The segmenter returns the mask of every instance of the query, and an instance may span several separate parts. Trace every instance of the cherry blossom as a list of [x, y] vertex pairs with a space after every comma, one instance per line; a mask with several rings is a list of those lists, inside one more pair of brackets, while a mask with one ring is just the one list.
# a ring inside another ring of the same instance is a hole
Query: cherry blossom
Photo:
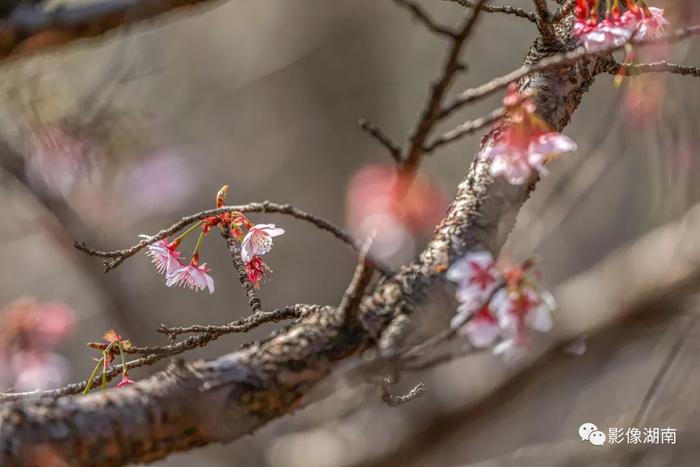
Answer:
[[638, 7], [635, 9], [630, 9], [623, 14], [621, 21], [626, 24], [631, 25], [633, 29], [635, 38], [640, 40], [655, 39], [662, 35], [666, 27], [670, 24], [664, 14], [664, 10], [656, 7]]
[[166, 282], [166, 286], [170, 287], [174, 285], [188, 288], [192, 290], [199, 291], [204, 289], [208, 289], [210, 294], [213, 294], [215, 289], [213, 278], [207, 274], [210, 270], [206, 267], [206, 263], [198, 265], [195, 257], [189, 265], [177, 267], [167, 278]]
[[123, 373], [122, 378], [122, 380], [117, 384], [117, 388], [123, 388], [129, 385], [134, 384], [135, 384], [135, 381], [129, 378], [127, 374], [128, 373]]
[[598, 22], [598, 1], [588, 0], [577, 0], [576, 13], [576, 20], [574, 25], [573, 34], [587, 50], [594, 51], [609, 47], [615, 47], [623, 45], [633, 39], [644, 40], [658, 38], [669, 24], [662, 9], [646, 6], [645, 2], [638, 2], [634, 0], [627, 0], [627, 10], [624, 14], [620, 14], [619, 0], [614, 0], [608, 7], [605, 18]]
[[485, 298], [490, 294], [497, 284], [497, 273], [494, 269], [495, 263], [491, 254], [485, 251], [478, 251], [469, 253], [454, 263], [448, 270], [446, 274], [446, 278], [451, 281], [457, 283], [457, 299], [461, 302], [469, 301], [474, 297], [480, 298], [481, 297]]
[[593, 27], [584, 28], [578, 35], [579, 41], [587, 51], [595, 51], [610, 47], [615, 47], [623, 45], [631, 39], [634, 32], [634, 28], [620, 20], [605, 19]]
[[519, 93], [515, 85], [511, 85], [503, 102], [508, 111], [511, 122], [495, 142], [482, 150], [479, 156], [482, 160], [490, 161], [490, 172], [493, 177], [501, 176], [514, 185], [521, 185], [529, 180], [533, 172], [537, 172], [541, 177], [549, 174], [544, 164], [562, 154], [575, 151], [577, 147], [575, 142], [570, 138], [560, 133], [551, 130], [545, 122], [534, 113], [535, 104], [532, 99]]
[[467, 337], [472, 346], [476, 348], [485, 348], [491, 346], [501, 334], [502, 330], [497, 319], [492, 313], [488, 304], [486, 304], [469, 320], [459, 327], [457, 333]]
[[533, 281], [529, 272], [534, 264], [533, 260], [529, 259], [517, 265], [496, 264], [491, 254], [485, 251], [469, 252], [464, 258], [455, 262], [446, 272], [446, 278], [458, 285], [455, 296], [459, 304], [450, 325], [459, 336], [465, 336], [474, 348], [486, 348], [495, 344], [494, 353], [503, 357], [506, 362], [513, 362], [524, 354], [529, 343], [531, 331], [546, 332], [552, 330], [553, 324], [551, 313], [555, 307], [554, 298], [547, 292], [538, 288]]
[[250, 261], [246, 262], [246, 271], [248, 280], [257, 288], [260, 286], [261, 281], [265, 279], [269, 275], [270, 271], [269, 267], [267, 266], [259, 256], [253, 256]]
[[274, 224], [258, 224], [251, 227], [248, 231], [242, 242], [241, 249], [241, 256], [244, 262], [249, 262], [255, 256], [260, 256], [269, 252], [273, 244], [272, 237], [278, 236], [284, 234], [284, 230], [275, 226]]
[[[176, 249], [179, 243], [178, 240], [168, 244], [167, 237], [148, 246], [146, 254], [151, 258], [152, 262], [155, 266], [158, 273], [161, 274], [165, 273], [168, 277], [172, 275], [174, 271], [182, 267], [183, 266], [179, 259], [181, 255]], [[140, 237], [147, 239], [151, 237], [142, 234]]]
[[551, 313], [556, 306], [553, 297], [547, 292], [536, 293], [531, 287], [524, 287], [520, 290], [515, 291], [502, 289], [495, 293], [491, 301], [491, 306], [498, 318], [500, 326], [511, 337], [521, 342], [526, 340], [526, 327], [539, 332], [547, 332], [551, 330], [553, 325]]
[[68, 373], [69, 366], [65, 358], [51, 351], [71, 333], [74, 320], [72, 311], [67, 305], [57, 302], [39, 303], [29, 299], [20, 299], [11, 304], [0, 312], [0, 389], [26, 391], [57, 387], [64, 383]]
[[353, 177], [349, 185], [346, 198], [347, 224], [355, 237], [362, 240], [372, 235], [371, 255], [374, 259], [391, 264], [398, 264], [413, 257], [419, 236], [430, 233], [438, 221], [442, 218], [447, 202], [442, 192], [421, 174], [409, 175], [397, 171], [394, 166], [373, 164], [362, 167]]

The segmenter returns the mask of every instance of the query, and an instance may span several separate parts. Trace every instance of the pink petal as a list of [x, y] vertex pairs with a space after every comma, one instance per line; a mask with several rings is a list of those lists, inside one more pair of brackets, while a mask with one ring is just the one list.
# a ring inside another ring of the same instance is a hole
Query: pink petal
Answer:
[[528, 146], [528, 152], [531, 154], [552, 155], [566, 153], [575, 151], [577, 147], [576, 143], [570, 138], [558, 132], [550, 132], [540, 136]]

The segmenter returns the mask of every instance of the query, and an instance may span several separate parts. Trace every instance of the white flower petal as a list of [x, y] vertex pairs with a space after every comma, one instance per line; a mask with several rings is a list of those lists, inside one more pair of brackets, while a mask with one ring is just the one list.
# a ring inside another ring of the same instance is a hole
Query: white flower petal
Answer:
[[461, 282], [468, 278], [470, 273], [471, 273], [471, 269], [466, 259], [462, 258], [453, 263], [449, 268], [446, 273], [446, 278], [453, 282]]
[[500, 330], [497, 324], [481, 319], [474, 319], [466, 323], [460, 330], [460, 334], [466, 335], [472, 345], [476, 348], [484, 348], [492, 345], [500, 334]]

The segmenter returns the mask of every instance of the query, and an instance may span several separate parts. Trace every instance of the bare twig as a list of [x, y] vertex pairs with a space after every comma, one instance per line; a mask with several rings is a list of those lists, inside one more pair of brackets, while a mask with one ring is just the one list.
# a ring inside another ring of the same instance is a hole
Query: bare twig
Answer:
[[667, 73], [685, 75], [689, 76], [700, 77], [700, 67], [682, 65], [670, 63], [666, 61], [659, 61], [650, 63], [634, 64], [626, 64], [612, 63], [607, 72], [611, 74], [623, 74], [627, 76], [632, 76], [647, 73]]
[[552, 18], [553, 22], [557, 23], [561, 21], [566, 17], [573, 11], [576, 4], [576, 0], [568, 0], [567, 3], [562, 4], [555, 13]]
[[268, 312], [261, 312], [224, 325], [193, 325], [185, 327], [168, 327], [162, 324], [158, 332], [168, 335], [177, 335], [189, 333], [209, 333], [223, 335], [233, 333], [242, 333], [247, 332], [263, 324], [267, 323], [278, 322], [283, 320], [301, 318], [304, 314], [317, 311], [320, 307], [313, 305], [307, 305], [300, 304], [281, 308]]
[[417, 383], [408, 393], [401, 395], [397, 395], [391, 394], [389, 387], [392, 383], [392, 379], [387, 377], [379, 386], [381, 400], [391, 407], [396, 407], [411, 401], [421, 396], [425, 393], [426, 389], [424, 383]]
[[494, 123], [503, 117], [506, 113], [504, 108], [500, 108], [493, 111], [488, 115], [477, 119], [468, 121], [436, 138], [425, 146], [423, 150], [426, 154], [428, 154], [445, 145], [451, 143]]
[[[333, 308], [316, 305], [307, 305], [299, 304], [269, 312], [263, 312], [223, 326], [214, 326], [204, 330], [202, 334], [191, 336], [182, 341], [170, 345], [147, 347], [133, 347], [125, 351], [131, 354], [144, 354], [144, 357], [127, 362], [126, 369], [132, 369], [151, 365], [156, 362], [208, 344], [226, 334], [241, 332], [246, 332], [265, 323], [276, 322], [282, 319], [294, 318], [330, 310]], [[87, 380], [56, 389], [18, 393], [0, 393], [0, 402], [4, 402], [30, 398], [54, 398], [81, 393], [87, 385]], [[123, 369], [121, 365], [117, 364], [110, 368], [106, 374], [107, 381], [122, 373]], [[171, 331], [165, 334], [177, 334], [189, 332], [189, 328], [165, 328]], [[101, 376], [95, 379], [93, 384], [99, 385]]]
[[536, 9], [537, 19], [536, 23], [544, 44], [549, 47], [558, 45], [559, 43], [552, 19], [552, 15], [549, 10], [546, 0], [533, 0]]
[[482, 7], [486, 0], [478, 0], [474, 6], [474, 10], [468, 15], [453, 42], [444, 65], [437, 80], [433, 83], [426, 103], [410, 138], [410, 143], [403, 161], [403, 170], [407, 173], [415, 172], [422, 156], [425, 143], [438, 119], [440, 109], [444, 98], [457, 73], [461, 68], [459, 61], [464, 45], [471, 34], [477, 22]]
[[189, 225], [193, 223], [208, 217], [230, 212], [253, 213], [277, 213], [291, 216], [298, 219], [306, 221], [321, 229], [329, 232], [355, 250], [359, 249], [351, 235], [339, 227], [324, 219], [296, 208], [288, 204], [280, 204], [267, 201], [259, 203], [251, 203], [243, 205], [225, 206], [218, 208], [206, 210], [183, 218], [174, 224], [168, 227], [128, 248], [114, 251], [102, 251], [90, 248], [83, 243], [75, 242], [74, 246], [89, 255], [113, 259], [105, 262], [105, 272], [115, 268], [125, 260], [134, 255], [146, 247], [166, 237], [178, 232]]
[[438, 35], [446, 37], [453, 40], [457, 38], [457, 34], [453, 31], [436, 23], [414, 0], [394, 0], [395, 3], [400, 6], [409, 10], [414, 17], [426, 27], [429, 31]]
[[401, 162], [401, 147], [389, 137], [378, 127], [374, 125], [365, 119], [361, 119], [357, 122], [359, 127], [370, 135], [386, 149], [397, 164]]
[[[534, 23], [536, 22], [536, 17], [535, 13], [525, 10], [526, 9], [510, 6], [501, 6], [483, 5], [482, 8], [484, 12], [509, 14], [526, 19]], [[442, 0], [444, 1], [448, 1], [456, 3], [468, 8], [475, 8], [475, 2], [468, 0]]]
[[356, 313], [365, 291], [371, 280], [375, 269], [374, 264], [368, 256], [373, 238], [373, 234], [365, 242], [360, 252], [358, 263], [354, 272], [352, 280], [344, 293], [338, 308], [339, 315], [343, 315], [346, 320], [354, 320]]

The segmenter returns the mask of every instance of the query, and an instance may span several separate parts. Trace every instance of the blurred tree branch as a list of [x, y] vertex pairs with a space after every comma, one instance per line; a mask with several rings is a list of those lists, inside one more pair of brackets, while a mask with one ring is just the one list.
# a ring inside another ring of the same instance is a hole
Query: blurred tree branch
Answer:
[[[444, 270], [468, 251], [486, 250], [497, 256], [514, 224], [519, 211], [537, 183], [515, 186], [489, 175], [489, 162], [479, 157], [471, 165], [444, 219], [439, 223], [429, 244], [416, 260], [404, 266], [400, 272], [368, 288], [372, 269], [362, 256], [354, 277], [339, 307], [320, 307], [301, 313], [298, 321], [270, 338], [209, 362], [181, 363], [123, 390], [58, 398], [35, 397], [4, 404], [0, 410], [0, 451], [6, 465], [22, 465], [37, 447], [47, 447], [73, 465], [116, 465], [157, 460], [171, 453], [214, 442], [232, 441], [306, 404], [309, 391], [339, 367], [342, 361], [375, 347], [395, 321], [407, 318], [444, 281]], [[639, 303], [662, 298], [695, 285], [700, 271], [700, 245], [687, 239], [700, 228], [700, 207], [691, 211], [681, 223], [660, 229], [558, 290], [565, 323], [554, 334], [554, 342], [605, 326], [634, 311]], [[545, 43], [538, 39], [530, 49], [522, 68], [463, 93], [446, 107], [443, 101], [456, 73], [460, 70], [459, 57], [485, 0], [479, 0], [455, 37], [445, 64], [429, 96], [408, 143], [401, 170], [415, 171], [421, 160], [427, 140], [436, 123], [467, 103], [487, 96], [515, 81], [522, 91], [533, 91], [539, 114], [553, 130], [561, 131], [568, 123], [598, 73], [606, 72], [609, 54], [625, 45], [610, 47], [592, 54], [582, 49], [568, 50], [569, 30], [560, 24], [547, 25], [558, 41]], [[156, 239], [217, 211], [211, 210], [192, 215], [131, 248], [105, 253], [77, 244], [80, 249], [94, 255], [113, 259], [108, 265], [112, 268]], [[79, 38], [99, 34], [126, 22], [126, 11], [134, 5], [124, 0], [118, 10], [92, 15], [103, 19], [99, 28], [77, 29]], [[140, 19], [196, 2], [146, 1]], [[296, 216], [301, 212], [288, 205], [248, 204], [249, 212], [279, 212]], [[593, 286], [600, 313], [583, 312], [577, 302], [580, 292], [590, 296]], [[304, 212], [302, 218], [356, 246], [341, 230]], [[192, 348], [218, 334], [206, 332], [170, 346], [170, 350]], [[700, 32], [697, 26], [666, 35], [660, 40], [675, 41]], [[68, 25], [82, 17], [74, 11], [55, 16], [53, 24]], [[628, 270], [649, 272], [616, 284], [611, 279]], [[499, 120], [483, 142], [491, 145], [504, 128]], [[162, 352], [154, 351], [142, 359], [158, 359]], [[532, 353], [535, 359], [553, 344]], [[600, 292], [601, 277], [608, 288]], [[683, 256], [674, 255], [680, 244]], [[386, 392], [385, 400], [398, 401]], [[41, 32], [47, 21], [34, 28]], [[418, 385], [410, 398], [421, 392]]]
[[15, 58], [84, 38], [97, 37], [120, 27], [154, 18], [172, 11], [201, 4], [216, 3], [209, 0], [108, 0], [47, 10], [41, 3], [27, 2], [20, 2], [0, 20], [0, 59]]

